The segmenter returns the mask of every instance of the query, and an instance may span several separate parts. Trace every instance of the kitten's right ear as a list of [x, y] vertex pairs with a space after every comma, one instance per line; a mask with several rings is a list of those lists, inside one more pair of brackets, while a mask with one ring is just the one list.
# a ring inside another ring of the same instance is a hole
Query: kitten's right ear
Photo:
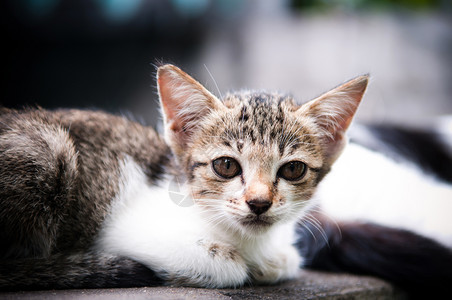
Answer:
[[209, 114], [210, 112], [224, 108], [223, 103], [219, 100], [198, 82], [190, 76], [174, 65], [167, 64], [158, 68], [157, 77], [159, 97], [163, 113], [165, 128], [165, 137], [167, 141], [176, 153], [184, 149], [183, 147], [187, 144], [200, 123], [202, 118]]

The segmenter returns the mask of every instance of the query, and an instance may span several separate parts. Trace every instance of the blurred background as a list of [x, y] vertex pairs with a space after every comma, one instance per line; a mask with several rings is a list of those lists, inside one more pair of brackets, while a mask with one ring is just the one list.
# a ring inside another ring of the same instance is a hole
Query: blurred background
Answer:
[[306, 101], [339, 84], [360, 74], [370, 73], [372, 77], [368, 93], [359, 112], [358, 119], [363, 122], [405, 124], [422, 127], [438, 116], [452, 114], [452, 1], [448, 0], [274, 0], [11, 0], [3, 0], [1, 6], [3, 69], [4, 74], [1, 104], [11, 108], [26, 105], [39, 105], [46, 108], [67, 107], [103, 109], [114, 113], [131, 114], [136, 119], [154, 126], [159, 123], [155, 82], [155, 64], [160, 61], [177, 64], [203, 83], [217, 96], [230, 90], [246, 88], [288, 91], [300, 101]]

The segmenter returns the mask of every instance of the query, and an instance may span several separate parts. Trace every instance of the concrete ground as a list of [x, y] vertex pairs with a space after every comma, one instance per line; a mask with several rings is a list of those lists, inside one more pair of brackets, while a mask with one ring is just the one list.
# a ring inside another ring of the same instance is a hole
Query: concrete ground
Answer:
[[25, 299], [94, 299], [98, 300], [133, 299], [137, 300], [144, 299], [342, 299], [370, 299], [374, 300], [383, 299], [407, 299], [403, 292], [384, 281], [372, 277], [326, 273], [311, 271], [302, 271], [298, 279], [271, 286], [261, 286], [245, 287], [237, 289], [207, 289], [193, 288], [159, 287], [115, 289], [71, 290], [30, 292], [0, 293], [0, 299], [20, 300]]

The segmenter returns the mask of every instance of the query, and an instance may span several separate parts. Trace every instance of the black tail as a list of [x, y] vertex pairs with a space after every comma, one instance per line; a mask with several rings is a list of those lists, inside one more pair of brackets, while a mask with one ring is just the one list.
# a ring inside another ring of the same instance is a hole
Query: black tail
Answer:
[[51, 289], [97, 288], [136, 287], [161, 285], [162, 281], [153, 271], [138, 262], [125, 258], [106, 255], [92, 254], [81, 254], [68, 257], [56, 256], [44, 259], [27, 259], [4, 261], [0, 261], [0, 291], [38, 290]]
[[448, 284], [452, 283], [452, 251], [436, 242], [408, 231], [390, 228], [373, 224], [359, 223], [335, 223], [316, 214], [317, 219], [322, 223], [320, 231], [318, 224], [305, 223], [301, 222], [297, 229], [298, 239], [296, 245], [300, 253], [305, 259], [305, 267], [331, 271], [342, 271], [375, 276], [388, 280], [406, 290], [412, 297], [419, 298], [427, 296], [431, 299], [432, 295], [444, 295], [449, 288]]

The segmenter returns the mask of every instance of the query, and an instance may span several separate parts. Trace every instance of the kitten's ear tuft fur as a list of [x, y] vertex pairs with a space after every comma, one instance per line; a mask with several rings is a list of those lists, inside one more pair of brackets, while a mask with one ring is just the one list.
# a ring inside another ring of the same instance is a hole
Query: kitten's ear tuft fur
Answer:
[[330, 163], [334, 162], [341, 152], [346, 143], [345, 133], [349, 126], [355, 114], [366, 89], [370, 75], [363, 75], [349, 81], [311, 101], [303, 105], [298, 109], [297, 113], [312, 120], [321, 134], [321, 138], [325, 151], [325, 155]]
[[195, 130], [199, 126], [200, 120], [214, 110], [221, 109], [225, 105], [198, 82], [190, 76], [174, 65], [166, 64], [158, 68], [157, 73], [157, 79], [159, 96], [164, 118], [165, 128], [165, 136], [168, 142], [177, 153], [190, 139]]

